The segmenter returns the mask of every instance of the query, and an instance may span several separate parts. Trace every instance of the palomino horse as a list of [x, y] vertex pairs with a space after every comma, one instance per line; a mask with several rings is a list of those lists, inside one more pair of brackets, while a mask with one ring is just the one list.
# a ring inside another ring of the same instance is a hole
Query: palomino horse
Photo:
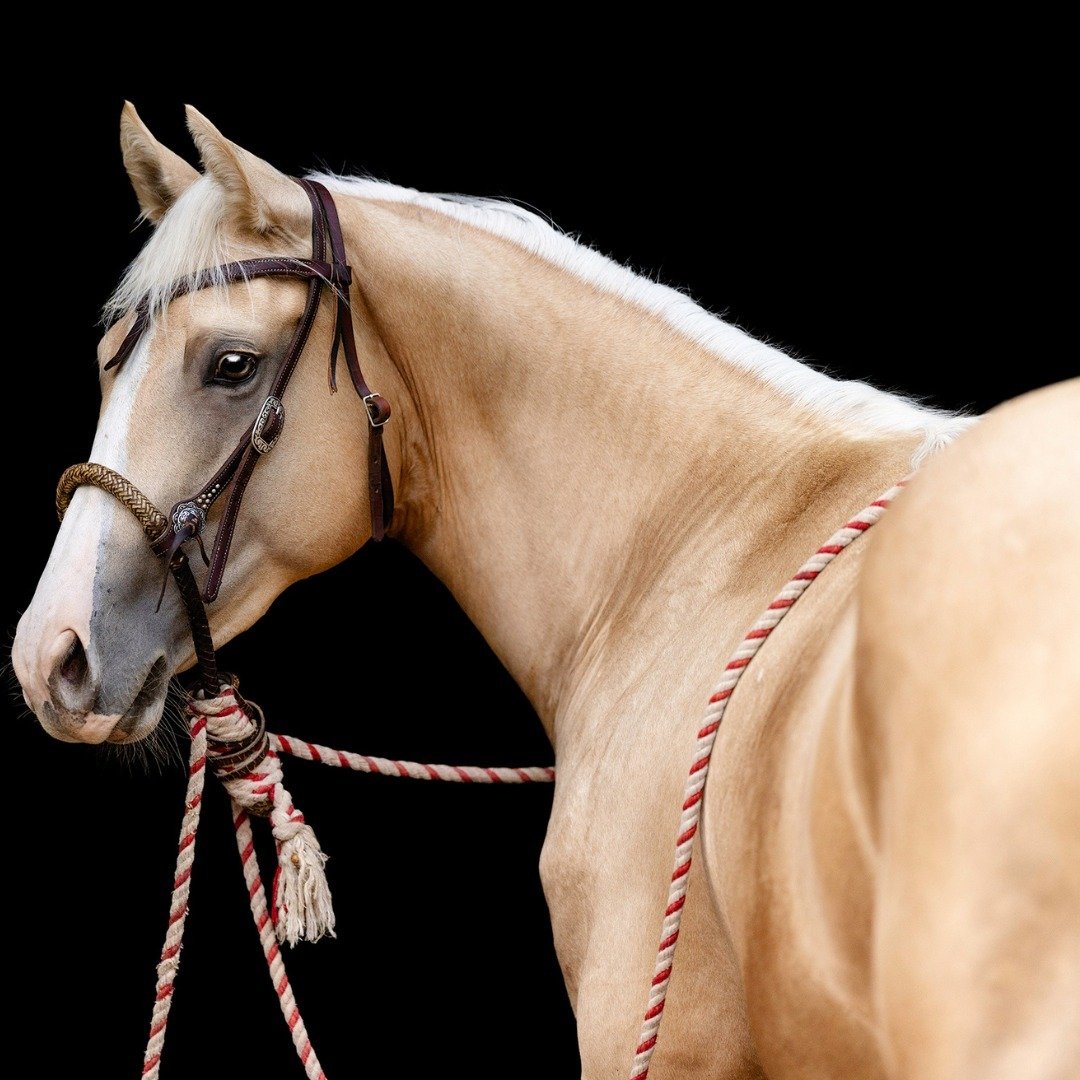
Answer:
[[[775, 634], [732, 700], [716, 749], [679, 960], [652, 1075], [722, 1077], [1052, 1078], [1078, 1074], [1080, 1001], [1080, 505], [1067, 495], [1080, 484], [1080, 382], [1065, 384], [1005, 405], [954, 442], [970, 423], [857, 384], [835, 382], [714, 318], [682, 295], [634, 275], [511, 205], [432, 196], [374, 181], [322, 177], [339, 204], [354, 279], [351, 293], [365, 374], [395, 409], [384, 436], [398, 502], [391, 532], [442, 578], [529, 697], [556, 748], [558, 779], [541, 869], [562, 967], [578, 1021], [584, 1077], [627, 1077], [653, 961], [683, 783], [698, 718], [720, 666], [764, 605], [812, 549], [915, 464], [922, 469], [880, 526], [840, 558]], [[111, 300], [101, 356], [112, 356], [140, 299], [151, 303], [152, 328], [122, 368], [102, 373], [103, 405], [91, 458], [127, 475], [161, 507], [198, 488], [237, 441], [263, 398], [304, 303], [300, 283], [262, 278], [171, 298], [167, 285], [201, 268], [258, 255], [309, 256], [310, 204], [299, 186], [189, 112], [203, 175], [156, 142], [128, 105], [121, 120], [124, 158], [142, 210], [157, 228]], [[129, 514], [95, 488], [78, 490], [13, 647], [26, 699], [50, 734], [87, 743], [143, 739], [158, 722], [169, 676], [194, 662], [182, 609], [171, 592], [155, 618], [161, 569]], [[370, 537], [363, 467], [369, 422], [353, 394], [329, 395], [321, 362], [301, 362], [289, 392], [289, 420], [271, 466], [254, 473], [211, 624], [219, 642], [248, 628], [289, 584], [344, 560]], [[307, 348], [321, 359], [329, 350], [333, 313], [324, 302]]]

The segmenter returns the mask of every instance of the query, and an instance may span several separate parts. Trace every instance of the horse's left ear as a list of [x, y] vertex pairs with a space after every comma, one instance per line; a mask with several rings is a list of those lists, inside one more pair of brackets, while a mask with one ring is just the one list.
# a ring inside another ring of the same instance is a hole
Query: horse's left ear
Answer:
[[189, 104], [186, 108], [187, 123], [205, 169], [223, 189], [240, 224], [256, 234], [303, 232], [309, 217], [308, 201], [299, 186], [268, 163], [224, 137], [213, 124]]

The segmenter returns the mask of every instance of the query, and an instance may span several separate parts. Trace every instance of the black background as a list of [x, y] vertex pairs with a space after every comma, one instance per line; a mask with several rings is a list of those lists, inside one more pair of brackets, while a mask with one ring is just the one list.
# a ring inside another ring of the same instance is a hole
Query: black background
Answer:
[[[691, 100], [656, 89], [619, 96], [584, 92], [565, 107], [493, 87], [475, 97], [435, 93], [426, 109], [372, 96], [365, 105], [259, 80], [224, 79], [186, 95], [232, 138], [293, 174], [315, 166], [363, 172], [429, 190], [510, 196], [536, 207], [602, 250], [690, 291], [712, 310], [847, 377], [865, 377], [944, 406], [978, 409], [1077, 371], [1057, 336], [1054, 255], [1062, 240], [1061, 169], [1038, 97], [971, 87], [925, 97], [850, 87], [831, 100], [794, 88], [778, 103], [750, 84]], [[287, 782], [330, 854], [340, 938], [289, 954], [290, 972], [317, 1048], [330, 1076], [439, 1075], [448, 1060], [466, 1060], [470, 1077], [575, 1076], [574, 1026], [554, 955], [536, 868], [551, 790], [475, 788], [368, 778], [292, 763]], [[166, 911], [183, 782], [179, 765], [149, 776], [100, 751], [51, 742], [16, 701], [9, 723], [8, 766], [29, 779], [6, 809], [5, 877], [24, 914], [8, 930], [22, 948], [6, 964], [23, 1013], [11, 1034], [45, 1051], [44, 1075], [137, 1076]], [[366, 752], [449, 762], [546, 763], [552, 754], [528, 705], [440, 585], [403, 550], [391, 542], [291, 591], [222, 658], [278, 729]], [[8, 313], [8, 334], [30, 333], [6, 361], [8, 408], [30, 428], [8, 451], [18, 541], [7, 560], [5, 619], [12, 626], [30, 598], [55, 531], [51, 492], [62, 467], [88, 456], [98, 398], [93, 358], [98, 307], [142, 241], [117, 145], [120, 93], [83, 88], [45, 130], [32, 111], [9, 118], [9, 142], [38, 167], [36, 200], [46, 214], [18, 213], [11, 239], [18, 254], [64, 253], [63, 267], [24, 276], [29, 307]], [[165, 1075], [298, 1077], [250, 922], [222, 794], [210, 783]], [[160, 139], [189, 157], [179, 89], [168, 92], [123, 86]], [[383, 633], [340, 633], [320, 620], [343, 603], [383, 611]], [[313, 683], [331, 704], [304, 715]]]

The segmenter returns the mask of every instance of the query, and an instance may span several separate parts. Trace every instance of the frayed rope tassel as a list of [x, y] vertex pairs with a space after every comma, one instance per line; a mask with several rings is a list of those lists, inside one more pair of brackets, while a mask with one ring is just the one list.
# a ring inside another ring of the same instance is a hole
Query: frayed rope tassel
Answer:
[[225, 787], [233, 801], [234, 818], [240, 811], [269, 819], [277, 847], [278, 864], [273, 881], [271, 915], [278, 939], [294, 946], [300, 940], [316, 941], [326, 935], [334, 937], [335, 917], [325, 871], [326, 858], [313, 831], [293, 803], [291, 795], [284, 786], [280, 758], [270, 745], [261, 708], [240, 696], [235, 685], [224, 685], [216, 698], [190, 697], [187, 708], [193, 718], [206, 718], [208, 765]]

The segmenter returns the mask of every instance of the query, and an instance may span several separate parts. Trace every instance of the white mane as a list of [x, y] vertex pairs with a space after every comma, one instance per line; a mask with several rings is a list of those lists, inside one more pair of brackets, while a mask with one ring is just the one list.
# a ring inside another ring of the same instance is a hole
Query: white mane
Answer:
[[[902, 396], [882, 391], [864, 382], [837, 380], [753, 337], [705, 310], [684, 293], [639, 275], [553, 227], [541, 217], [513, 203], [500, 200], [431, 194], [367, 178], [350, 178], [321, 174], [313, 176], [338, 194], [422, 206], [504, 238], [593, 285], [637, 305], [666, 321], [672, 328], [729, 363], [758, 377], [787, 396], [795, 407], [803, 407], [867, 432], [921, 433], [923, 437], [912, 464], [941, 448], [973, 422], [973, 418], [929, 408]], [[222, 251], [223, 200], [218, 186], [203, 176], [182, 194], [128, 270], [104, 311], [107, 319], [117, 318], [147, 295], [154, 311], [169, 302], [172, 284], [197, 271], [229, 260], [267, 253]]]
[[912, 463], [916, 464], [949, 442], [973, 423], [975, 419], [928, 407], [899, 395], [886, 392], [861, 381], [839, 381], [759, 340], [714, 315], [678, 290], [643, 277], [555, 228], [537, 214], [507, 201], [451, 195], [434, 195], [380, 181], [321, 174], [314, 176], [334, 192], [379, 200], [409, 203], [431, 209], [498, 235], [591, 284], [639, 306], [667, 321], [674, 329], [730, 363], [757, 376], [791, 398], [793, 406], [815, 410], [841, 422], [872, 431], [922, 433], [924, 437]]

